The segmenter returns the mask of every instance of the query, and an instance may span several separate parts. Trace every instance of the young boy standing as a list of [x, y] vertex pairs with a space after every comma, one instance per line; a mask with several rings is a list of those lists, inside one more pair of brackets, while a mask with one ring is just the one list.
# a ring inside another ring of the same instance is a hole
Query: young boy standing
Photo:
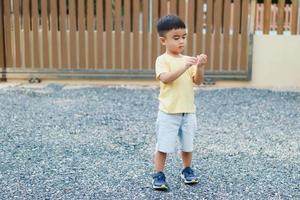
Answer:
[[179, 17], [173, 15], [169, 15], [159, 19], [156, 26], [160, 39], [161, 44], [166, 47], [166, 52], [157, 58], [155, 67], [156, 73], [156, 77], [160, 82], [159, 109], [156, 125], [156, 134], [157, 138], [156, 149], [154, 160], [156, 173], [153, 176], [153, 180], [152, 185], [154, 189], [161, 190], [168, 190], [168, 186], [166, 182], [166, 178], [163, 172], [167, 154], [175, 152], [177, 138], [179, 137], [181, 148], [183, 165], [183, 169], [181, 173], [181, 176], [185, 184], [196, 184], [199, 180], [191, 168], [193, 145], [193, 139], [197, 124], [196, 123], [193, 84], [201, 85], [204, 74], [204, 66], [207, 60], [207, 56], [203, 54], [193, 57], [182, 55], [186, 42], [186, 27], [184, 23]]

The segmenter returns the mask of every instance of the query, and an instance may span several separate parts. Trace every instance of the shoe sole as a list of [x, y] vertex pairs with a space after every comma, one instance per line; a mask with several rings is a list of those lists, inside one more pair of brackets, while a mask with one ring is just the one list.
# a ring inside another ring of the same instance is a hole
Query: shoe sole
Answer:
[[153, 189], [159, 191], [168, 191], [169, 188], [165, 186], [161, 187], [162, 186], [153, 186]]
[[167, 191], [169, 189], [167, 185], [155, 186], [152, 182], [152, 187], [154, 190], [163, 191]]
[[195, 179], [190, 181], [189, 181], [185, 179], [183, 174], [181, 174], [181, 178], [185, 184], [191, 185], [196, 184], [200, 183], [198, 182], [200, 181]]

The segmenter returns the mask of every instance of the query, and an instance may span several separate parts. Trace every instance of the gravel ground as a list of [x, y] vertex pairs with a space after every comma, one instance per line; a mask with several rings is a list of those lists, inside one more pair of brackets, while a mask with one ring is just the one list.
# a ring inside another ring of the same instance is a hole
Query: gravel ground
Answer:
[[18, 86], [0, 88], [0, 170], [0, 199], [200, 199], [300, 199], [300, 146], [300, 92], [247, 89], [197, 89], [196, 94], [198, 129], [195, 139], [195, 148], [193, 165], [202, 182], [195, 186], [186, 186], [180, 181], [179, 174], [182, 167], [178, 153], [168, 156], [166, 171], [167, 180], [171, 188], [169, 192], [159, 192], [151, 190], [151, 175], [153, 171], [152, 159], [155, 143], [154, 125], [156, 118], [158, 103], [158, 88], [142, 87], [135, 88], [110, 86], [100, 87], [67, 87], [63, 85], [51, 84], [41, 88], [34, 88]]

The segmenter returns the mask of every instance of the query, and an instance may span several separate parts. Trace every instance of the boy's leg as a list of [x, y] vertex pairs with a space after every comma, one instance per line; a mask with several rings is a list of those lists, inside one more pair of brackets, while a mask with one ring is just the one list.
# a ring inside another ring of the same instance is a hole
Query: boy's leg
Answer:
[[193, 113], [185, 113], [183, 116], [182, 124], [180, 129], [179, 130], [178, 134], [181, 146], [181, 152], [183, 164], [184, 167], [189, 167], [191, 166], [192, 158], [193, 144], [194, 134], [197, 128], [196, 115]]
[[167, 114], [159, 110], [156, 125], [156, 135], [157, 137], [156, 150], [154, 158], [155, 169], [158, 173], [159, 172], [164, 170], [167, 153], [170, 153], [175, 151], [176, 147], [177, 133], [180, 126], [181, 120], [181, 116], [179, 115]]
[[157, 137], [156, 150], [154, 157], [154, 161], [155, 169], [156, 173], [153, 176], [152, 186], [154, 189], [161, 190], [168, 190], [168, 186], [166, 180], [166, 178], [163, 172], [164, 171], [167, 154], [173, 152], [175, 149], [177, 137], [177, 133], [181, 122], [181, 118], [180, 115], [177, 115], [167, 114], [163, 112], [159, 111], [158, 114], [156, 125], [156, 133]]
[[182, 172], [181, 173], [181, 177], [184, 182], [184, 183], [189, 184], [196, 184], [200, 181], [199, 180], [198, 176], [195, 175], [191, 167], [192, 157], [192, 152], [182, 152], [183, 168]]
[[154, 157], [155, 171], [158, 172], [162, 172], [164, 170], [166, 158], [167, 154], [163, 152], [157, 151], [156, 152]]
[[182, 126], [179, 132], [179, 136], [182, 147], [182, 159], [184, 168], [181, 173], [181, 176], [185, 184], [195, 184], [199, 182], [198, 178], [194, 173], [191, 167], [192, 160], [193, 142], [194, 134], [197, 128], [196, 129], [197, 126], [195, 114], [185, 114], [184, 117]]
[[154, 158], [155, 170], [157, 172], [153, 175], [153, 179], [152, 184], [153, 189], [157, 190], [161, 190], [165, 191], [169, 189], [168, 186], [167, 181], [166, 183], [166, 178], [163, 172], [165, 165], [166, 158], [167, 154], [156, 150]]
[[182, 150], [182, 154], [181, 152], [182, 156], [183, 166], [184, 168], [189, 167], [191, 166], [192, 158], [192, 152], [183, 152]]

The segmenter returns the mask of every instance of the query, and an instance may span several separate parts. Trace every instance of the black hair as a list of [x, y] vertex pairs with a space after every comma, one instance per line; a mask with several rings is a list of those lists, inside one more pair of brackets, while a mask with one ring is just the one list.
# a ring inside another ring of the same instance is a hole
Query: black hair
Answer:
[[165, 36], [165, 33], [173, 29], [184, 29], [186, 28], [185, 24], [178, 16], [174, 15], [168, 15], [159, 19], [156, 24], [156, 28], [159, 35], [160, 36], [162, 37]]

